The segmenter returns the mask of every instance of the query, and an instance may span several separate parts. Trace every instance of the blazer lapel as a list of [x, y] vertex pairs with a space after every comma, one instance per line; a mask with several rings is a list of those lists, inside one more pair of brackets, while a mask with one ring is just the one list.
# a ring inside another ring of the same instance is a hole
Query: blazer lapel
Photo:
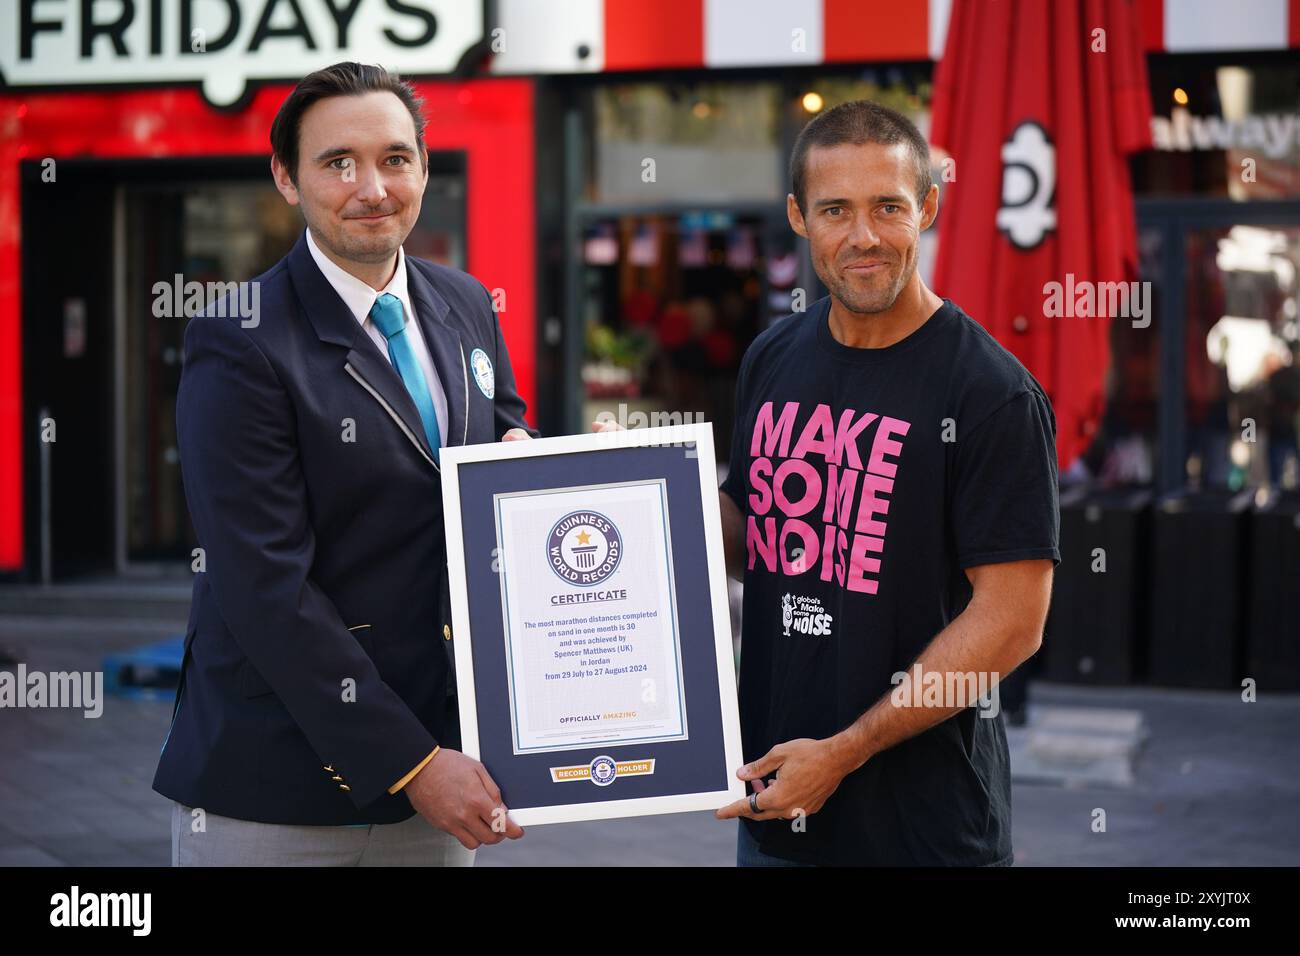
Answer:
[[344, 370], [361, 384], [399, 426], [425, 459], [437, 469], [437, 465], [428, 442], [419, 413], [409, 392], [390, 362], [379, 353], [378, 349], [368, 335], [362, 334], [360, 339], [348, 353]]
[[466, 443], [468, 428], [468, 392], [467, 359], [459, 332], [446, 321], [450, 307], [409, 255], [406, 259], [408, 289], [421, 331], [431, 355], [448, 404], [448, 434], [441, 436], [445, 445], [462, 445]]
[[317, 267], [303, 235], [290, 253], [289, 266], [293, 284], [306, 315], [320, 339], [348, 349], [343, 365], [344, 372], [360, 383], [367, 393], [381, 405], [425, 459], [437, 469], [417, 408], [396, 370], [378, 348]]

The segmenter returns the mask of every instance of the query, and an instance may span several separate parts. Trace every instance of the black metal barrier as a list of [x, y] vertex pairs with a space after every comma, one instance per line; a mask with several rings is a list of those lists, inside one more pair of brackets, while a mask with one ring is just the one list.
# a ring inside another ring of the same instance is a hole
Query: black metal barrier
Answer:
[[1152, 576], [1148, 683], [1174, 687], [1224, 688], [1240, 686], [1243, 660], [1250, 518], [1254, 490], [1235, 492], [1176, 493], [1161, 498], [1154, 504], [1151, 544]]
[[1259, 690], [1300, 690], [1300, 494], [1293, 493], [1285, 496], [1272, 496], [1254, 509], [1252, 520], [1248, 582], [1248, 620], [1244, 677], [1253, 677]]
[[1058, 682], [1111, 685], [1135, 683], [1144, 676], [1147, 596], [1149, 592], [1147, 551], [1152, 493], [1145, 490], [1098, 491], [1078, 487], [1064, 490], [1060, 498], [1060, 544], [1062, 563], [1057, 569], [1044, 646], [1046, 679]]
[[1139, 489], [1100, 490], [1078, 487], [1063, 489], [1060, 499], [1062, 565], [1057, 569], [1042, 653], [1044, 678], [1054, 682], [1103, 685], [1146, 684], [1175, 687], [1241, 689], [1244, 678], [1253, 678], [1260, 689], [1300, 691], [1300, 495], [1257, 492], [1182, 492], [1155, 499], [1151, 491]]

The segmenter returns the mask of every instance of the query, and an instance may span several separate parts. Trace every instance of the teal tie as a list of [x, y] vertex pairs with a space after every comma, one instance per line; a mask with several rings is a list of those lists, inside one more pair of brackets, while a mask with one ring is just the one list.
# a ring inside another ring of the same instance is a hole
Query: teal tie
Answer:
[[420, 415], [435, 461], [440, 461], [439, 451], [441, 444], [440, 431], [431, 392], [405, 332], [405, 316], [401, 300], [392, 294], [384, 293], [377, 298], [369, 314], [371, 319], [387, 340], [389, 356], [413, 400]]

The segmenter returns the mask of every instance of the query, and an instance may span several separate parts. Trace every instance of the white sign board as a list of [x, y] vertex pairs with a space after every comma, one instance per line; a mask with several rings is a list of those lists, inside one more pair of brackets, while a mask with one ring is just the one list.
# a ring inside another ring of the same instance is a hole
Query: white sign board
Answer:
[[342, 60], [377, 63], [397, 73], [423, 75], [453, 72], [485, 35], [484, 3], [467, 0], [133, 0], [7, 0], [0, 4], [0, 69], [5, 87], [58, 87], [201, 82], [204, 96], [216, 106], [237, 103], [252, 82], [295, 80], [317, 69]]

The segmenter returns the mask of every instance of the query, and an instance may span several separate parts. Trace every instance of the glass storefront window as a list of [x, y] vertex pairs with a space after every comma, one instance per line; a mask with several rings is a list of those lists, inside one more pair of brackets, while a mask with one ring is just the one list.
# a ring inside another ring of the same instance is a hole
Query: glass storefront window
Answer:
[[1154, 148], [1134, 159], [1135, 189], [1140, 196], [1219, 196], [1241, 201], [1275, 200], [1300, 195], [1300, 64], [1291, 61], [1244, 65], [1226, 65], [1183, 56], [1165, 56], [1150, 58]]
[[594, 146], [591, 200], [602, 203], [657, 204], [679, 201], [706, 201], [769, 200], [781, 196], [782, 158], [780, 139], [781, 89], [777, 83], [698, 83], [649, 83], [603, 86], [594, 91]]
[[[770, 308], [781, 304], [787, 309], [797, 270], [794, 240], [783, 220], [722, 212], [696, 212], [679, 215], [621, 216], [595, 220], [586, 227], [582, 246], [585, 359], [582, 367], [583, 419], [590, 422], [604, 411], [633, 425], [706, 420], [714, 422], [716, 435], [730, 436], [736, 376], [744, 350], [760, 330]], [[724, 458], [728, 450], [724, 440], [717, 449]]]
[[850, 101], [865, 99], [901, 112], [915, 123], [924, 135], [929, 133], [929, 107], [931, 92], [928, 71], [911, 71], [901, 67], [890, 67], [882, 70], [869, 70], [851, 76], [827, 76], [814, 78], [802, 86], [797, 96], [797, 102], [805, 114], [802, 121], [810, 120], [814, 114]]
[[1300, 462], [1297, 458], [1297, 418], [1300, 413], [1300, 347], [1296, 316], [1296, 272], [1300, 262], [1300, 227], [1236, 226], [1188, 230], [1183, 241], [1187, 264], [1186, 391], [1187, 449], [1186, 476], [1189, 487], [1237, 489], [1263, 485], [1292, 489], [1300, 487]]
[[[1105, 409], [1100, 428], [1092, 444], [1071, 469], [1061, 476], [1063, 484], [1087, 481], [1105, 488], [1144, 487], [1154, 484], [1158, 455], [1158, 418], [1160, 375], [1159, 324], [1138, 328], [1127, 320], [1114, 320], [1109, 324], [1110, 362], [1105, 381]], [[1139, 280], [1151, 282], [1152, 298], [1150, 304], [1152, 315], [1160, 314], [1162, 292], [1161, 271], [1165, 232], [1161, 228], [1146, 227], [1138, 231]]]

